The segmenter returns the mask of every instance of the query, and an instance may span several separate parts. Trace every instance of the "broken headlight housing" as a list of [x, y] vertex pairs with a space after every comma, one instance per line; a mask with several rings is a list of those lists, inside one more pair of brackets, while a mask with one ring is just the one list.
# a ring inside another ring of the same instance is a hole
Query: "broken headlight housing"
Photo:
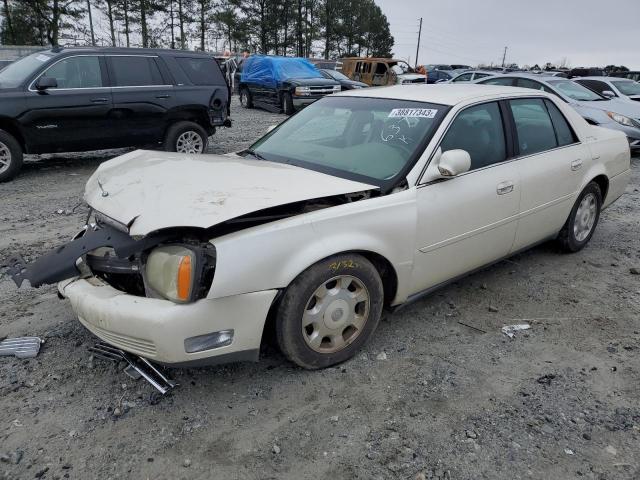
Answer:
[[215, 267], [215, 255], [203, 248], [197, 248], [186, 245], [173, 244], [171, 245], [162, 245], [155, 248], [147, 255], [144, 268], [145, 285], [156, 295], [177, 303], [187, 303], [205, 297], [211, 284]]

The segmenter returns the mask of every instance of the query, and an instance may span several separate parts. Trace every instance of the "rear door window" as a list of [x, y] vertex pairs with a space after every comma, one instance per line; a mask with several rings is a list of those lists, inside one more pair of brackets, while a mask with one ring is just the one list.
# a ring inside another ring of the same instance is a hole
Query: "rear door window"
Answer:
[[545, 99], [545, 104], [549, 113], [555, 130], [558, 146], [566, 146], [577, 142], [578, 140], [573, 130], [564, 116], [555, 104], [551, 101]]
[[534, 80], [522, 78], [518, 78], [516, 84], [518, 87], [544, 91], [548, 93], [555, 93], [551, 89], [539, 82]]
[[515, 123], [518, 140], [519, 152], [521, 156], [531, 155], [558, 147], [555, 133], [552, 122], [543, 99], [537, 98], [535, 99], [516, 99], [509, 102]]
[[110, 56], [109, 59], [111, 66], [112, 80], [113, 86], [121, 87], [132, 86], [143, 86], [164, 85], [164, 81], [154, 57], [136, 56]]
[[471, 73], [465, 73], [453, 79], [453, 82], [466, 82], [471, 80], [473, 74]]
[[471, 170], [488, 166], [506, 160], [506, 145], [501, 113], [497, 102], [492, 102], [467, 108], [460, 113], [454, 120], [440, 145], [443, 152], [455, 149], [461, 149], [467, 151], [471, 158]]

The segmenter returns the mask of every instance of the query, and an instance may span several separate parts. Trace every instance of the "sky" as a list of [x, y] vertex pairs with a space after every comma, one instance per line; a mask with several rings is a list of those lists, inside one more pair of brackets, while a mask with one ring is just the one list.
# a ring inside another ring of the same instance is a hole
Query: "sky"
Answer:
[[506, 63], [543, 66], [547, 61], [556, 64], [566, 60], [569, 67], [617, 65], [624, 65], [633, 70], [640, 70], [640, 0], [386, 0], [375, 0], [389, 19], [391, 31], [395, 39], [394, 56], [415, 63], [419, 18], [424, 18], [418, 64], [466, 64], [474, 66], [480, 63], [501, 64], [505, 45], [507, 48]]

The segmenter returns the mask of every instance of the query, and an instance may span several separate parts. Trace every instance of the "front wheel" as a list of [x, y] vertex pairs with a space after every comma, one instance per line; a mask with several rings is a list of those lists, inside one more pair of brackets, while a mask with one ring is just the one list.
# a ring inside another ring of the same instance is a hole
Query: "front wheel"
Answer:
[[0, 182], [8, 181], [15, 177], [21, 169], [23, 162], [23, 154], [21, 146], [15, 138], [7, 132], [3, 130], [0, 130]]
[[276, 338], [282, 352], [292, 362], [304, 368], [311, 369], [325, 368], [351, 358], [368, 340], [376, 329], [382, 314], [384, 295], [382, 281], [376, 268], [366, 258], [356, 254], [342, 254], [325, 259], [310, 267], [296, 278], [285, 291], [278, 309], [276, 324]]
[[602, 202], [602, 194], [599, 185], [594, 182], [590, 182], [585, 188], [578, 197], [570, 214], [558, 237], [558, 242], [563, 250], [570, 253], [577, 252], [583, 249], [590, 240], [594, 232], [599, 219]]
[[200, 154], [205, 152], [207, 147], [208, 137], [207, 133], [201, 126], [196, 123], [187, 121], [181, 121], [171, 126], [167, 132], [164, 144], [166, 150], [179, 153]]

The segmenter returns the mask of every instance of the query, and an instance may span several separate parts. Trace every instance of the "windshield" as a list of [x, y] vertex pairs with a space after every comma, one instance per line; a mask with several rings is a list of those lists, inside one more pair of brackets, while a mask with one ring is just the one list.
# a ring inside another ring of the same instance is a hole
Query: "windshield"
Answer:
[[310, 105], [254, 144], [251, 148], [257, 156], [266, 160], [287, 163], [333, 175], [385, 187], [392, 183], [398, 175], [412, 166], [448, 109], [441, 105], [399, 100], [341, 96], [337, 97], [326, 97]]
[[333, 70], [328, 69], [326, 70], [325, 70], [330, 76], [336, 80], [349, 80], [349, 78], [340, 72]]
[[626, 82], [624, 81], [614, 81], [610, 82], [624, 95], [640, 95], [640, 83], [635, 82], [631, 81]]
[[284, 61], [279, 61], [274, 64], [280, 78], [286, 79], [287, 78], [322, 78], [321, 74], [314, 66], [307, 62], [294, 59], [289, 60], [287, 59]]
[[26, 80], [42, 65], [52, 57], [49, 53], [37, 52], [17, 60], [0, 71], [0, 87], [9, 88], [14, 88], [19, 86]]
[[606, 100], [605, 98], [586, 88], [570, 80], [549, 80], [548, 83], [554, 87], [563, 94], [572, 99], [580, 101], [593, 101]]

